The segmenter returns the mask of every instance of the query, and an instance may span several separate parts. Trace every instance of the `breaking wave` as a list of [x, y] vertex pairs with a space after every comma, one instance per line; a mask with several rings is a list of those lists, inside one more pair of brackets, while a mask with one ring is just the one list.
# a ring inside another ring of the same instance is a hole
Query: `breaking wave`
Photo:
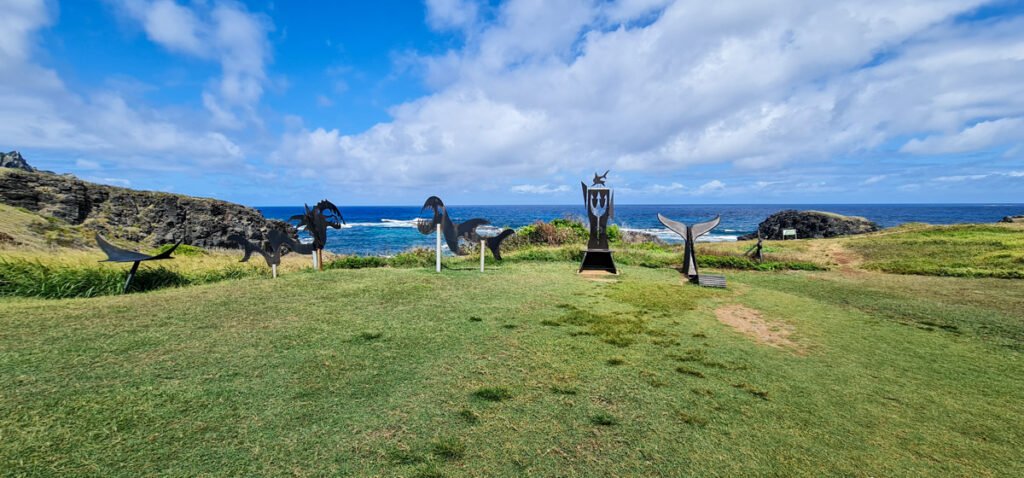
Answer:
[[[682, 238], [674, 232], [666, 228], [621, 228], [622, 231], [644, 233], [653, 235], [666, 242], [675, 243], [683, 242]], [[737, 241], [738, 235], [720, 235], [712, 233], [697, 238], [697, 242], [733, 242]]]
[[355, 222], [342, 225], [342, 228], [365, 227], [399, 228], [417, 228], [416, 223], [422, 219], [416, 218], [408, 220], [390, 219], [385, 218], [380, 220], [380, 222]]

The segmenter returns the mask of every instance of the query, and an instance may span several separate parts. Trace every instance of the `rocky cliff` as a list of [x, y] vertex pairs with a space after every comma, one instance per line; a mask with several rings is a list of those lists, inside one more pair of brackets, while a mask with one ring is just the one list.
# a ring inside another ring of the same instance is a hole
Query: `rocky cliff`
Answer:
[[71, 176], [31, 171], [24, 168], [0, 168], [0, 203], [22, 208], [46, 216], [51, 216], [73, 225], [79, 225], [122, 239], [156, 245], [180, 241], [202, 247], [238, 247], [227, 237], [238, 232], [250, 238], [264, 238], [269, 229], [280, 229], [294, 235], [294, 228], [284, 222], [266, 219], [255, 209], [224, 201], [158, 192], [142, 191], [90, 183]]
[[27, 162], [18, 151], [12, 151], [8, 153], [0, 153], [0, 168], [5, 168], [18, 169], [32, 172], [37, 170], [27, 163]]
[[[758, 229], [764, 239], [777, 240], [782, 239], [782, 229], [795, 229], [799, 238], [823, 238], [872, 232], [879, 230], [878, 224], [861, 217], [845, 216], [833, 213], [817, 211], [784, 210], [773, 214], [759, 224]], [[739, 240], [757, 239], [757, 233], [739, 236]]]

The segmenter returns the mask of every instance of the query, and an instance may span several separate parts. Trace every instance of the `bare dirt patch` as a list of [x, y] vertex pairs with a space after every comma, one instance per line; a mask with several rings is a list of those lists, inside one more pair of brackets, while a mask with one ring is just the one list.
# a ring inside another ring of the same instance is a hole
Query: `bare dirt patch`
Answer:
[[860, 267], [863, 260], [859, 255], [847, 249], [841, 244], [835, 241], [821, 241], [812, 245], [812, 252], [822, 255], [838, 266], [838, 271], [845, 276], [849, 276], [858, 275], [864, 272]]
[[715, 310], [717, 320], [754, 339], [759, 343], [775, 347], [791, 349], [802, 353], [804, 348], [789, 338], [795, 329], [791, 326], [780, 322], [767, 321], [760, 311], [737, 304], [721, 306]]
[[617, 275], [604, 271], [589, 270], [587, 271], [583, 271], [578, 273], [579, 276], [585, 279], [597, 282], [617, 282], [618, 280]]

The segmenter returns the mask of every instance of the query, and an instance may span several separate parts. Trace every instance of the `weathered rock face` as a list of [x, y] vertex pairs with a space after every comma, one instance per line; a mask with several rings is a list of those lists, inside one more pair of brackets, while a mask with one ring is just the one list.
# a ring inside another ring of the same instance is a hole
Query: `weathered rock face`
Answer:
[[1016, 215], [1014, 216], [1007, 216], [1003, 218], [1000, 222], [1007, 223], [1024, 223], [1024, 215]]
[[79, 224], [98, 231], [128, 240], [156, 245], [175, 242], [181, 240], [188, 244], [203, 247], [238, 247], [227, 237], [237, 232], [253, 239], [262, 239], [270, 229], [279, 229], [294, 235], [295, 229], [285, 222], [265, 219], [258, 210], [224, 201], [158, 192], [140, 191], [86, 182], [73, 177], [14, 169], [0, 169], [0, 202], [44, 215], [55, 217], [74, 225]]
[[18, 151], [12, 151], [8, 153], [0, 153], [0, 168], [5, 168], [18, 169], [31, 172], [37, 170], [27, 163], [27, 162]]
[[621, 233], [621, 242], [628, 244], [644, 244], [649, 243], [661, 245], [667, 244], [657, 236], [653, 234], [641, 231], [627, 230], [623, 230]]
[[[763, 238], [773, 240], [781, 240], [783, 229], [796, 229], [798, 238], [824, 238], [873, 232], [879, 230], [878, 225], [864, 218], [847, 216], [826, 212], [810, 211], [785, 210], [773, 214], [759, 224], [758, 228]], [[737, 239], [742, 240], [756, 239], [756, 233], [741, 236]]]

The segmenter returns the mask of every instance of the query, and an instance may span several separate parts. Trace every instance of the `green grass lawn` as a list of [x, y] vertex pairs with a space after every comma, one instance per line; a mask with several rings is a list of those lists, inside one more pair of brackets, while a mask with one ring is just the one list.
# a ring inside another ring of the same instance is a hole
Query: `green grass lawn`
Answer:
[[885, 231], [879, 234], [847, 239], [845, 245], [865, 258], [867, 268], [892, 273], [968, 277], [979, 277], [1024, 278], [1024, 224], [998, 224], [964, 224], [945, 226], [934, 226], [919, 224], [911, 224]]
[[[122, 296], [60, 300], [0, 298], [0, 474], [14, 476], [256, 476], [740, 476], [1019, 476], [1024, 473], [1024, 365], [1021, 361], [1024, 324], [1024, 285], [1013, 280], [902, 276], [868, 272], [728, 272], [729, 290], [702, 289], [681, 283], [674, 269], [628, 266], [616, 281], [583, 280], [570, 262], [508, 262], [481, 274], [469, 265], [439, 274], [423, 269], [382, 268], [287, 274], [278, 279], [246, 279]], [[789, 331], [789, 346], [768, 346], [716, 320], [716, 310], [736, 304], [759, 312], [775, 331]]]

